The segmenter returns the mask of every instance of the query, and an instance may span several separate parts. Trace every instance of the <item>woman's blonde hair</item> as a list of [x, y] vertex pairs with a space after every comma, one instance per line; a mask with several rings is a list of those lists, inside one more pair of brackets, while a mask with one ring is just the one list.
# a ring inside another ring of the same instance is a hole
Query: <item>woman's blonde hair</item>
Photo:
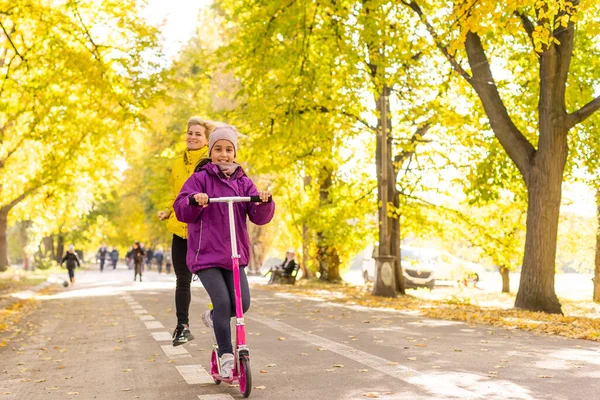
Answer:
[[191, 126], [193, 126], [198, 125], [203, 127], [207, 130], [205, 134], [207, 139], [208, 139], [213, 130], [217, 127], [216, 123], [212, 121], [204, 120], [201, 118], [197, 116], [192, 116], [187, 122], [187, 129], [189, 130]]

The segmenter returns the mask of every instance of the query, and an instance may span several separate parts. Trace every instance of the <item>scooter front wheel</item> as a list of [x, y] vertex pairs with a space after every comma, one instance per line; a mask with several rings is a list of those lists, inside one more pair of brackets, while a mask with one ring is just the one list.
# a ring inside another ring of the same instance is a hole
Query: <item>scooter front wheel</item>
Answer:
[[214, 377], [216, 375], [214, 374], [219, 374], [218, 359], [217, 351], [213, 349], [211, 357], [211, 375], [216, 385], [219, 385], [222, 381]]
[[252, 387], [252, 379], [249, 359], [247, 356], [243, 356], [240, 358], [239, 385], [240, 391], [244, 398], [248, 398], [250, 395]]

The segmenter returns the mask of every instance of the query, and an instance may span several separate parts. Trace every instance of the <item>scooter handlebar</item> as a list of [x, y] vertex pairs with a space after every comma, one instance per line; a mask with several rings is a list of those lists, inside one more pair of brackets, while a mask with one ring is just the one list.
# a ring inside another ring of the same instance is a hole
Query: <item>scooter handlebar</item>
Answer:
[[[263, 202], [259, 196], [251, 196], [247, 197], [231, 197], [209, 198], [207, 203], [216, 203], [239, 202], [245, 202], [266, 203], [270, 203], [272, 200], [272, 196], [269, 196], [268, 202]], [[198, 204], [193, 196], [189, 196], [189, 204], [195, 206], [199, 205]]]

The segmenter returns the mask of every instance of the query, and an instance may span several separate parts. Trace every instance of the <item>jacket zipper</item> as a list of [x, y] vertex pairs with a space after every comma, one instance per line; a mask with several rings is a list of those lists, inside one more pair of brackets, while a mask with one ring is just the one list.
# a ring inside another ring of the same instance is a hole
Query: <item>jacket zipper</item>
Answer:
[[197, 249], [194, 262], [198, 262], [197, 261], [199, 255], [201, 242], [202, 234], [203, 223], [201, 220], [200, 233], [199, 238], [198, 249]]

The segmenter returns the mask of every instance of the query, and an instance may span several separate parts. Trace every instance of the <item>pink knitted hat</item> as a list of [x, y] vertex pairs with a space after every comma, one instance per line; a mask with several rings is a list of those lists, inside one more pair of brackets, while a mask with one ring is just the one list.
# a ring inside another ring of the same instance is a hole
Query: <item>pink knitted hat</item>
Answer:
[[217, 126], [209, 135], [208, 151], [209, 157], [213, 147], [217, 141], [222, 140], [226, 140], [232, 143], [234, 148], [234, 154], [237, 155], [238, 143], [238, 139], [237, 141], [238, 134], [237, 130], [233, 127], [229, 125]]

